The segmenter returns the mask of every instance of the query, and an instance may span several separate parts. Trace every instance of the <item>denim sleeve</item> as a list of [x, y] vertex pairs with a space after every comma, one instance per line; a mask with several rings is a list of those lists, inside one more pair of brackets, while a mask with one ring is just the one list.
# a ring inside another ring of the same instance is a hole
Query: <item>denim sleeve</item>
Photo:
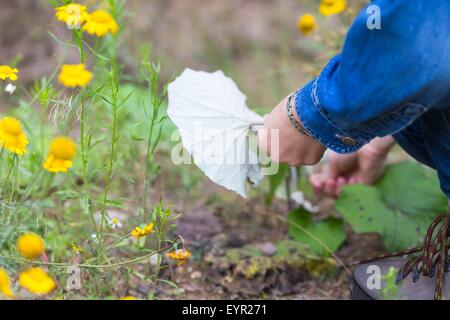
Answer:
[[449, 90], [450, 78], [450, 1], [436, 0], [419, 1], [403, 0], [381, 0], [370, 3], [380, 9], [381, 29], [372, 29], [367, 26], [368, 19], [372, 17], [372, 12], [367, 7], [361, 11], [348, 32], [342, 52], [331, 60], [318, 77], [297, 92], [295, 100], [295, 107], [303, 125], [311, 136], [328, 148], [340, 153], [354, 152], [375, 137], [390, 135], [402, 130], [431, 108], [443, 107], [443, 101]]

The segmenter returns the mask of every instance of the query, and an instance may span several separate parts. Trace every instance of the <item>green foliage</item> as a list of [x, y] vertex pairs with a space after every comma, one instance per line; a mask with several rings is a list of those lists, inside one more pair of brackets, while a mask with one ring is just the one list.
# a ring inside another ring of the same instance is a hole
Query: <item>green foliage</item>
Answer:
[[375, 186], [357, 185], [345, 187], [336, 204], [338, 210], [357, 233], [374, 232], [380, 234], [386, 247], [389, 251], [401, 250], [417, 244], [425, 234], [428, 227], [434, 217], [446, 212], [447, 200], [440, 189], [436, 174], [432, 171], [426, 169], [418, 164], [410, 162], [405, 162], [388, 166], [383, 176]]
[[399, 287], [396, 283], [396, 278], [398, 271], [396, 268], [392, 267], [387, 271], [389, 272], [382, 276], [383, 286], [381, 293], [383, 299], [386, 300], [394, 300], [398, 299], [398, 295]]
[[[166, 121], [166, 86], [160, 79], [161, 64], [153, 61], [149, 51], [144, 51], [142, 63], [142, 79], [133, 77], [133, 83], [125, 83], [127, 75], [118, 60], [118, 52], [121, 42], [117, 34], [110, 34], [100, 39], [91, 47], [85, 39], [82, 29], [74, 29], [68, 42], [63, 42], [51, 35], [62, 46], [78, 49], [80, 64], [87, 59], [86, 67], [95, 76], [88, 86], [73, 89], [63, 88], [55, 79], [63, 64], [70, 63], [61, 56], [51, 75], [35, 81], [25, 94], [13, 96], [19, 106], [8, 111], [8, 115], [18, 118], [29, 141], [26, 154], [20, 157], [5, 148], [0, 149], [0, 266], [14, 274], [31, 264], [20, 257], [16, 245], [17, 237], [26, 232], [34, 232], [44, 239], [48, 268], [52, 276], [57, 277], [62, 286], [52, 294], [73, 296], [74, 292], [65, 292], [66, 268], [75, 264], [79, 266], [89, 279], [83, 286], [82, 296], [106, 297], [111, 295], [112, 287], [104, 284], [112, 282], [119, 267], [128, 273], [123, 279], [129, 283], [131, 277], [137, 277], [148, 284], [168, 281], [160, 278], [160, 271], [167, 267], [164, 253], [180, 247], [181, 239], [173, 236], [174, 221], [179, 217], [161, 203], [148, 199], [153, 180], [159, 175], [159, 165], [154, 156], [162, 139], [168, 140], [169, 133], [163, 125]], [[46, 172], [42, 165], [47, 156], [51, 139], [59, 135], [69, 136], [78, 143], [73, 165], [67, 172], [55, 173]], [[120, 21], [126, 0], [108, 0], [110, 13]], [[130, 232], [137, 226], [150, 226], [153, 231], [140, 238]], [[131, 266], [141, 263], [147, 266], [142, 272]], [[50, 1], [54, 5], [63, 5], [70, 1]], [[151, 257], [156, 262], [149, 267], [148, 261]], [[125, 25], [120, 23], [120, 31], [125, 30]], [[155, 294], [151, 287], [148, 292]]]
[[286, 164], [280, 164], [279, 167], [277, 174], [268, 176], [269, 184], [269, 191], [266, 195], [265, 202], [266, 200], [266, 204], [270, 204], [272, 201], [276, 191], [278, 187], [282, 184], [286, 177], [289, 172], [289, 166]]
[[334, 217], [330, 217], [320, 221], [314, 221], [312, 214], [302, 208], [300, 208], [290, 212], [288, 215], [289, 227], [289, 234], [295, 239], [304, 244], [309, 245], [312, 250], [317, 254], [322, 255], [327, 255], [338, 249], [345, 239], [345, 235], [343, 227], [343, 220]]

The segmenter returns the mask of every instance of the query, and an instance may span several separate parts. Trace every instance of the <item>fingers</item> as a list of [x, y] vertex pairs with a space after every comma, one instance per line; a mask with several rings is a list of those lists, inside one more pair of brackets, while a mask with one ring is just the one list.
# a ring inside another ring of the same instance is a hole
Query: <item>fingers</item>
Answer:
[[344, 186], [348, 184], [348, 180], [344, 177], [340, 176], [342, 177], [338, 177], [338, 179], [336, 181], [336, 186], [334, 190], [334, 197], [338, 197], [340, 194]]
[[380, 156], [365, 149], [353, 154], [343, 155], [332, 153], [330, 156], [329, 162], [322, 168], [322, 171], [311, 178], [311, 183], [318, 194], [324, 193], [332, 197], [338, 197], [346, 185], [351, 185], [359, 183], [368, 184], [372, 184], [376, 182], [383, 172], [384, 167], [385, 155]]
[[335, 178], [326, 178], [322, 172], [314, 174], [310, 175], [310, 182], [312, 186], [315, 193], [318, 194], [325, 194], [331, 197], [338, 198], [342, 191], [345, 186], [360, 183], [359, 179], [355, 176], [346, 177], [344, 176], [339, 176]]
[[316, 194], [320, 194], [324, 193], [330, 196], [334, 196], [336, 193], [337, 181], [338, 177], [336, 171], [332, 171], [331, 167], [331, 163], [327, 163], [324, 167], [320, 169], [322, 171], [315, 173], [310, 176], [310, 182]]
[[337, 179], [335, 178], [327, 178], [325, 186], [325, 193], [329, 195], [330, 196], [334, 197], [337, 184]]
[[315, 193], [320, 194], [324, 192], [325, 182], [324, 178], [322, 174], [323, 173], [318, 173], [314, 174], [311, 174], [310, 177], [310, 182], [312, 186]]

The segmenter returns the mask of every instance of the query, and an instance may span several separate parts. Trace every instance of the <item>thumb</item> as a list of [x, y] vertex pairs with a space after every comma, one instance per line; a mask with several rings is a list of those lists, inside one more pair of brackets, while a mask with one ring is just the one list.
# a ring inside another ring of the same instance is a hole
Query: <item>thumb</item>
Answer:
[[257, 138], [257, 143], [259, 148], [266, 152], [269, 150], [270, 142], [267, 140], [269, 139], [268, 130], [266, 125], [267, 121], [267, 116], [266, 114], [263, 118], [263, 124], [261, 125], [256, 125], [252, 127], [252, 130], [256, 132]]

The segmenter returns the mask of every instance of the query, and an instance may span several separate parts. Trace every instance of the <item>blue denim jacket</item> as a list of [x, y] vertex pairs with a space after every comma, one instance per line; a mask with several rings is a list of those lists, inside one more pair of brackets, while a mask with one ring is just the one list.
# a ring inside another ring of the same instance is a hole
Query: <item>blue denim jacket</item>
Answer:
[[370, 4], [379, 6], [381, 15], [381, 29], [369, 29], [366, 22], [372, 13], [364, 9], [358, 16], [348, 32], [342, 53], [332, 59], [318, 77], [299, 90], [296, 96], [296, 110], [304, 126], [314, 138], [327, 147], [339, 153], [347, 153], [354, 152], [375, 137], [393, 135], [399, 144], [409, 153], [418, 160], [437, 170], [443, 190], [450, 199], [450, 0], [377, 0]]

